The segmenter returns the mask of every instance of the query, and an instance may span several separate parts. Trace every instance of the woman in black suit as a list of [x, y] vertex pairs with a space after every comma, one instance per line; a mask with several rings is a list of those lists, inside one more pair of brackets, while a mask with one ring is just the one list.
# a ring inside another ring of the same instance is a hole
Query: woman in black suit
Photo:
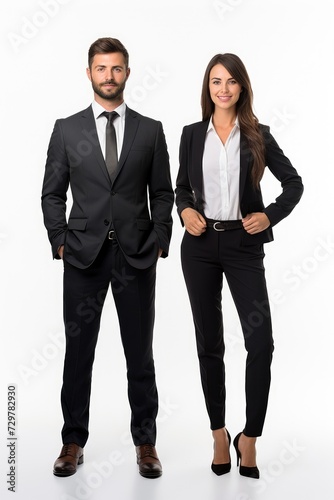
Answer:
[[[226, 53], [214, 56], [209, 63], [204, 76], [201, 101], [203, 121], [184, 127], [180, 147], [180, 166], [177, 179], [176, 202], [181, 221], [186, 228], [181, 248], [182, 266], [193, 314], [202, 385], [214, 440], [214, 456], [211, 468], [218, 476], [229, 472], [231, 467], [229, 448], [231, 438], [225, 427], [225, 391], [224, 342], [222, 312], [222, 287], [224, 273], [241, 322], [247, 354], [245, 387], [246, 395], [246, 421], [244, 429], [234, 439], [240, 474], [248, 477], [259, 478], [259, 471], [256, 464], [256, 438], [262, 434], [267, 406], [270, 383], [270, 368], [274, 349], [270, 313], [263, 262], [263, 244], [273, 240], [272, 227], [289, 214], [300, 200], [303, 190], [301, 179], [270, 133], [268, 127], [260, 124], [253, 112], [253, 94], [246, 68], [238, 56]], [[282, 192], [274, 202], [265, 207], [261, 195], [260, 182], [266, 166], [281, 183]]]

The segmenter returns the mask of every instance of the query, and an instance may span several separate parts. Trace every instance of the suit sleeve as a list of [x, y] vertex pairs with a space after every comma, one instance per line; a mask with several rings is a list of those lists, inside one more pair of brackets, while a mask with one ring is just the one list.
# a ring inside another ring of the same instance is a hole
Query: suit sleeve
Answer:
[[158, 236], [159, 246], [163, 251], [162, 256], [167, 258], [172, 231], [172, 217], [171, 215], [174, 202], [174, 195], [171, 182], [169, 158], [166, 142], [161, 122], [158, 122], [155, 140], [154, 151], [149, 186], [149, 193], [151, 217], [154, 225], [154, 230]]
[[181, 215], [181, 212], [186, 208], [195, 208], [195, 204], [194, 195], [189, 179], [188, 158], [189, 144], [187, 142], [187, 129], [185, 126], [182, 133], [180, 142], [179, 155], [179, 169], [176, 182], [176, 191], [175, 189], [177, 210], [179, 215], [182, 226], [184, 225]]
[[59, 259], [58, 250], [59, 246], [63, 245], [65, 241], [65, 236], [67, 228], [66, 213], [67, 190], [69, 185], [69, 167], [61, 126], [61, 120], [57, 120], [51, 137], [48, 149], [42, 192], [42, 208], [44, 219], [44, 223], [48, 233], [49, 240], [51, 244], [53, 258]]
[[264, 209], [264, 213], [268, 216], [272, 227], [284, 218], [290, 214], [299, 201], [303, 193], [303, 187], [302, 180], [288, 158], [286, 157], [269, 131], [269, 127], [266, 127], [263, 133], [264, 135], [266, 151], [266, 164], [274, 176], [281, 182], [282, 192], [276, 199], [274, 203], [272, 203]]

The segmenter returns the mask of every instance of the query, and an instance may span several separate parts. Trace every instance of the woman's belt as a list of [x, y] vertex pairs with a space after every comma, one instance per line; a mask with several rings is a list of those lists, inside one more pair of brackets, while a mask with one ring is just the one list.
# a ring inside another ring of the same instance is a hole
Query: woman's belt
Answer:
[[233, 220], [221, 221], [217, 220], [207, 219], [207, 227], [212, 228], [217, 231], [221, 231], [232, 230], [243, 228], [243, 225], [241, 220]]

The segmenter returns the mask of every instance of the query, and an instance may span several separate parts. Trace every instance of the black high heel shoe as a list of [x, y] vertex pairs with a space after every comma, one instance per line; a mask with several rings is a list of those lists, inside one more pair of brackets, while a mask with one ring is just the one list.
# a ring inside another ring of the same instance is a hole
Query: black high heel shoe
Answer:
[[241, 464], [241, 454], [239, 450], [238, 445], [239, 439], [242, 433], [241, 431], [235, 438], [233, 442], [233, 444], [235, 448], [237, 456], [237, 466], [239, 466], [239, 462], [240, 460], [239, 474], [243, 476], [256, 479], [259, 479], [260, 475], [259, 470], [257, 466], [253, 467], [249, 467], [243, 466]]
[[[218, 464], [214, 464], [212, 461], [211, 467], [212, 471], [217, 475], [220, 476], [229, 472], [230, 472], [231, 468], [231, 458], [230, 461], [228, 463]], [[230, 446], [231, 441], [231, 437], [229, 433], [226, 428], [227, 438], [228, 436], [229, 446]]]

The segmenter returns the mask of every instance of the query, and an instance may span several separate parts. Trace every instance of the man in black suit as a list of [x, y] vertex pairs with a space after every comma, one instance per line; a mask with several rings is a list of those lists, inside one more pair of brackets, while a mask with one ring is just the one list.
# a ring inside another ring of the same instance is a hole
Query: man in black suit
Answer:
[[[66, 349], [61, 399], [64, 421], [62, 432], [63, 446], [53, 471], [56, 476], [72, 476], [83, 461], [83, 449], [88, 438], [89, 407], [92, 369], [103, 304], [110, 284], [116, 306], [127, 367], [128, 393], [131, 410], [131, 431], [136, 450], [140, 475], [151, 478], [159, 477], [163, 471], [155, 449], [158, 400], [152, 351], [156, 265], [158, 258], [167, 256], [171, 236], [172, 224], [171, 212], [174, 198], [171, 184], [168, 152], [161, 123], [143, 116], [128, 108], [123, 101], [123, 92], [130, 73], [127, 51], [118, 39], [102, 38], [94, 42], [89, 49], [87, 74], [94, 90], [94, 101], [88, 109], [67, 118], [56, 121], [49, 145], [42, 194], [42, 208], [54, 259], [64, 259], [64, 317], [66, 340]], [[67, 221], [66, 217], [66, 194], [70, 184], [73, 202]]]

